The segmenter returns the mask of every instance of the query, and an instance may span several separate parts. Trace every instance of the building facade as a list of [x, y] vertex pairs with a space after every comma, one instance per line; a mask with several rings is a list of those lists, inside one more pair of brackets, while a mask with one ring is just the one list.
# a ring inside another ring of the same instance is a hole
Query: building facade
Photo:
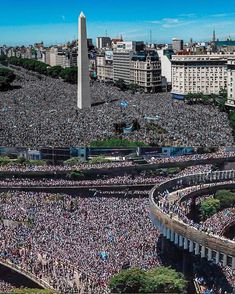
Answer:
[[177, 52], [183, 50], [183, 40], [175, 38], [173, 38], [172, 41], [172, 47], [175, 52]]
[[171, 61], [173, 53], [173, 50], [169, 49], [168, 49], [162, 48], [164, 49], [158, 49], [157, 52], [160, 59], [161, 65], [161, 75], [166, 78], [167, 84], [171, 85], [172, 79], [172, 70]]
[[113, 80], [116, 81], [120, 79], [124, 80], [126, 83], [130, 83], [130, 65], [133, 54], [133, 51], [123, 50], [117, 50], [113, 52]]
[[99, 49], [107, 48], [111, 48], [112, 42], [110, 37], [97, 37], [96, 42], [96, 47]]
[[185, 94], [192, 93], [215, 94], [219, 94], [221, 89], [227, 89], [227, 63], [229, 58], [235, 59], [235, 55], [212, 54], [210, 55], [174, 55], [172, 58], [172, 92], [173, 96], [183, 98]]
[[[105, 52], [104, 52], [97, 55], [97, 76], [98, 80], [103, 81], [113, 81], [114, 76], [113, 69], [113, 58]], [[111, 57], [108, 57], [109, 56]]]
[[235, 107], [235, 60], [228, 60], [227, 69], [227, 87], [228, 92], [227, 101], [226, 105], [233, 107]]
[[136, 84], [143, 88], [144, 88], [145, 92], [156, 92], [161, 90], [161, 63], [159, 59], [158, 55], [156, 51], [145, 51], [141, 52], [135, 53], [132, 57], [130, 64], [130, 82], [134, 84]]

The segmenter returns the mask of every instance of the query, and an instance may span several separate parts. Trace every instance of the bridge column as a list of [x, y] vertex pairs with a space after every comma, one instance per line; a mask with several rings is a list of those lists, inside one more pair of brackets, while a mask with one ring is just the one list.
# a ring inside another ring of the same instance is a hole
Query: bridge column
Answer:
[[193, 252], [194, 245], [193, 241], [190, 240], [189, 247], [189, 252]]
[[179, 246], [182, 247], [183, 245], [183, 238], [180, 234], [179, 239]]
[[179, 241], [179, 237], [177, 233], [175, 233], [174, 238], [174, 244], [178, 245]]
[[167, 235], [167, 229], [164, 225], [163, 230], [163, 236], [166, 237]]
[[165, 250], [165, 240], [164, 236], [162, 236], [161, 243], [161, 254], [164, 254]]
[[232, 268], [234, 271], [235, 267], [235, 257], [232, 257]]
[[169, 240], [171, 236], [171, 231], [168, 227], [167, 229], [167, 239]]
[[207, 258], [209, 262], [212, 258], [212, 251], [209, 247], [208, 249], [208, 251]]
[[197, 242], [195, 245], [195, 255], [199, 255], [199, 244]]
[[216, 264], [219, 264], [219, 260], [220, 254], [219, 252], [216, 252]]
[[201, 251], [201, 258], [205, 258], [205, 246], [202, 246]]
[[223, 254], [223, 266], [227, 266], [227, 255], [225, 254]]
[[184, 238], [184, 249], [187, 250], [188, 248], [188, 239], [186, 238]]

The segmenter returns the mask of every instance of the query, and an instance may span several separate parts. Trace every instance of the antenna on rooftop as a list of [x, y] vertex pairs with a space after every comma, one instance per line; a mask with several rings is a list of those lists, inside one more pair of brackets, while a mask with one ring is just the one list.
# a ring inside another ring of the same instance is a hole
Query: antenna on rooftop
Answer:
[[150, 46], [152, 43], [152, 30], [150, 28]]

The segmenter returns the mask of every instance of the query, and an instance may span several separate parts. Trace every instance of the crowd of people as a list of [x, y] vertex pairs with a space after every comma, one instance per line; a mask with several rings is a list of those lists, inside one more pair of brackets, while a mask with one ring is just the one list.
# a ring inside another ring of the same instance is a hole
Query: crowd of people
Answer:
[[[222, 184], [219, 182], [212, 183], [202, 184], [180, 190], [175, 193], [171, 193], [167, 190], [163, 192], [158, 194], [157, 198], [155, 198], [156, 203], [162, 211], [173, 216], [177, 216], [181, 220], [189, 225], [194, 227], [199, 230], [213, 234], [219, 236], [225, 225], [234, 220], [234, 208], [229, 209], [221, 212], [216, 216], [214, 216], [214, 221], [209, 219], [208, 218], [208, 222], [202, 222], [198, 223], [189, 218], [188, 215], [189, 215], [192, 202], [192, 198], [187, 198], [183, 200], [185, 201], [180, 201], [184, 196], [188, 195], [193, 192], [206, 188], [216, 186]], [[235, 180], [223, 181], [223, 184], [235, 184]], [[201, 197], [204, 201], [205, 197], [204, 195], [197, 198], [197, 203], [199, 203]]]
[[[210, 217], [205, 221], [197, 222], [190, 218], [190, 214], [191, 206], [193, 199], [189, 197], [183, 197], [191, 193], [201, 189], [213, 186], [220, 185], [220, 182], [214, 182], [216, 183], [211, 183], [195, 185], [188, 188], [181, 189], [181, 183], [179, 183], [177, 190], [170, 193], [168, 190], [158, 193], [158, 197], [155, 197], [155, 201], [160, 209], [172, 217], [174, 217], [195, 228], [198, 230], [214, 235], [218, 238], [227, 239], [223, 235], [227, 226], [234, 224], [235, 214], [235, 208], [230, 208], [224, 209]], [[225, 266], [221, 263], [219, 263], [229, 285], [232, 286], [235, 282], [235, 270], [232, 270], [230, 266]], [[203, 195], [197, 197], [195, 203], [199, 204], [203, 200], [213, 197], [212, 195]], [[223, 181], [223, 184], [235, 184], [235, 179], [231, 180]], [[210, 293], [218, 293], [217, 291]], [[224, 291], [219, 293], [225, 293]], [[212, 277], [213, 281], [215, 279]]]
[[1, 258], [23, 268], [49, 284], [62, 293], [104, 293], [111, 276], [126, 266], [138, 267], [146, 269], [159, 265], [160, 263], [156, 250], [156, 244], [159, 232], [152, 226], [148, 213], [148, 197], [123, 198], [112, 195], [108, 197], [96, 196], [89, 198], [80, 197], [72, 198], [68, 195], [27, 192], [9, 192], [0, 194], [0, 214], [3, 221], [0, 225], [0, 252]]
[[[149, 217], [149, 189], [143, 190], [104, 190], [97, 187], [89, 188], [93, 196], [89, 197], [78, 195], [74, 198], [64, 194], [59, 194], [16, 191], [0, 192], [0, 257], [4, 262], [13, 264], [35, 276], [40, 280], [62, 293], [81, 294], [104, 294], [109, 292], [107, 287], [110, 277], [122, 269], [130, 266], [146, 269], [160, 265], [161, 261], [157, 251], [157, 246], [159, 231], [154, 228]], [[40, 184], [45, 186], [62, 185], [92, 185], [96, 186], [121, 184], [150, 183], [161, 184], [171, 177], [158, 175], [148, 176], [144, 173], [134, 176], [126, 175], [108, 179], [90, 181], [20, 179], [13, 178], [0, 181], [0, 186], [31, 186]], [[196, 228], [208, 231], [208, 226], [201, 227], [187, 217], [189, 203], [178, 204], [176, 200], [173, 206], [170, 202], [169, 191], [164, 191], [160, 205], [163, 211], [177, 216]], [[212, 165], [200, 165], [188, 167], [180, 171], [176, 176], [183, 176], [198, 173], [207, 173], [211, 171]], [[190, 192], [218, 183], [211, 183], [193, 187], [176, 193], [178, 199]], [[228, 277], [229, 282], [233, 282], [233, 277]]]
[[224, 148], [220, 148], [217, 152], [200, 154], [196, 154], [179, 156], [165, 157], [163, 158], [153, 157], [149, 159], [148, 160], [149, 163], [155, 164], [166, 163], [181, 162], [193, 160], [204, 160], [209, 159], [224, 158], [233, 157], [235, 156], [235, 152], [233, 151], [225, 151]]
[[[92, 103], [105, 102], [102, 104], [96, 105], [86, 110], [77, 110], [77, 87], [62, 81], [45, 76], [33, 75], [25, 69], [14, 70], [19, 78], [14, 82], [12, 90], [1, 93], [0, 109], [1, 113], [0, 120], [0, 141], [2, 146], [20, 146], [37, 148], [44, 146], [81, 146], [88, 145], [92, 140], [112, 138], [117, 136], [114, 131], [114, 123], [123, 122], [129, 123], [137, 119], [141, 129], [122, 136], [132, 141], [143, 141], [148, 144], [152, 143], [160, 145], [175, 144], [183, 146], [227, 146], [233, 144], [233, 136], [226, 113], [221, 112], [213, 106], [207, 105], [189, 105], [181, 102], [177, 103], [172, 101], [170, 93], [143, 94], [139, 93], [132, 94], [131, 91], [122, 92], [116, 87], [98, 82], [94, 82], [91, 87]], [[156, 128], [149, 128], [149, 122], [146, 117], [160, 118], [155, 122]], [[119, 105], [124, 99], [129, 105], [124, 109]], [[157, 129], [164, 130], [158, 133]]]
[[[53, 187], [57, 186], [60, 187], [85, 186], [101, 186], [124, 185], [145, 185], [150, 184], [157, 185], [172, 178], [168, 175], [163, 176], [161, 175], [150, 175], [146, 174], [146, 170], [135, 175], [131, 174], [126, 174], [122, 176], [110, 177], [105, 179], [83, 180], [54, 179], [48, 179], [44, 178], [40, 179], [20, 178], [6, 178], [0, 180], [0, 187]], [[188, 167], [180, 171], [177, 175], [178, 176], [191, 175], [189, 174], [200, 172], [210, 172], [213, 165], [200, 165]]]
[[[4, 165], [0, 165], [0, 171], [25, 172], [40, 172], [49, 171], [53, 172], [62, 171], [87, 170], [94, 169], [107, 169], [127, 167], [136, 166], [136, 163], [129, 161], [122, 161], [118, 162], [114, 162], [96, 163], [91, 164], [90, 162], [85, 162], [72, 165], [65, 164], [61, 165], [46, 165], [48, 164], [40, 165], [26, 164], [22, 165], [18, 164], [14, 164], [14, 162]], [[192, 160], [202, 160], [211, 159], [224, 158], [235, 157], [235, 152], [231, 151], [225, 151], [224, 148], [220, 148], [217, 152], [212, 153], [198, 154], [188, 155], [169, 157], [153, 157], [147, 160], [149, 164], [158, 164], [169, 163], [184, 162]], [[195, 169], [196, 166], [192, 167]]]
[[83, 180], [79, 181], [62, 179], [39, 179], [19, 178], [11, 179], [13, 178], [8, 178], [0, 180], [0, 187], [34, 187], [34, 186], [38, 187], [42, 186], [45, 187], [52, 187], [59, 186], [57, 187], [86, 186], [99, 186], [122, 185], [127, 185], [152, 184], [156, 184], [160, 183], [165, 180], [170, 179], [169, 177], [158, 176], [150, 177], [145, 177], [141, 175], [135, 176], [123, 175], [125, 176], [119, 176], [106, 179], [88, 180]]
[[129, 161], [122, 161], [120, 162], [111, 162], [92, 164], [88, 162], [86, 163], [81, 163], [74, 165], [49, 165], [45, 164], [41, 165], [26, 164], [22, 165], [18, 164], [10, 163], [6, 165], [0, 165], [0, 171], [12, 171], [23, 172], [30, 171], [34, 172], [53, 171], [51, 172], [64, 171], [84, 170], [95, 169], [106, 169], [119, 168], [133, 166], [133, 162]]
[[227, 208], [215, 214], [204, 222], [204, 226], [206, 227], [214, 234], [222, 235], [224, 233], [224, 229], [228, 226], [234, 222], [235, 218], [235, 208]]
[[10, 283], [7, 282], [1, 279], [0, 280], [0, 293], [8, 293], [14, 289], [16, 287]]

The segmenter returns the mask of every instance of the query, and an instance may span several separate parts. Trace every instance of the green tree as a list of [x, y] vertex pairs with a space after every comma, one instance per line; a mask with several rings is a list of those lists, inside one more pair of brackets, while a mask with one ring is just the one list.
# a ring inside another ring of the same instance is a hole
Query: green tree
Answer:
[[124, 270], [117, 274], [112, 277], [110, 281], [109, 286], [113, 294], [114, 293], [144, 293], [144, 289], [146, 280], [146, 274], [143, 270], [136, 268], [132, 268], [134, 269], [130, 269]]
[[71, 68], [66, 68], [62, 70], [61, 69], [60, 77], [66, 82], [73, 83], [71, 84], [77, 83], [77, 67], [69, 67]]
[[11, 83], [15, 80], [16, 76], [13, 71], [5, 68], [1, 68], [0, 66], [0, 90], [5, 90], [9, 88]]
[[91, 142], [90, 146], [93, 147], [129, 147], [144, 147], [149, 146], [143, 142], [135, 141], [129, 141], [126, 139], [120, 139], [112, 138], [114, 139], [99, 140]]
[[217, 199], [210, 198], [201, 202], [200, 207], [200, 211], [203, 219], [206, 219], [210, 217], [219, 211], [220, 207], [220, 201]]
[[92, 159], [90, 162], [92, 164], [103, 163], [112, 162], [108, 159], [107, 159], [103, 156], [97, 156], [93, 158]]
[[11, 159], [8, 157], [0, 157], [0, 166], [9, 165], [7, 164], [11, 163]]
[[169, 267], [160, 267], [146, 271], [136, 268], [125, 270], [123, 270], [119, 273], [115, 275], [111, 278], [109, 283], [109, 287], [112, 293], [174, 293], [185, 293], [187, 285], [187, 283], [182, 274], [177, 272]]
[[223, 209], [233, 207], [235, 204], [235, 193], [231, 191], [227, 190], [218, 190], [215, 195], [215, 200], [216, 198], [219, 202], [220, 200], [220, 208]]
[[47, 70], [47, 74], [52, 77], [55, 78], [59, 78], [63, 69], [61, 66], [57, 65], [58, 66], [49, 67]]
[[139, 89], [140, 87], [136, 84], [132, 83], [128, 85], [128, 90], [130, 90], [132, 94], [135, 94]]
[[18, 163], [22, 165], [24, 165], [30, 162], [24, 157], [19, 157], [16, 161], [16, 163]]
[[64, 162], [65, 165], [70, 165], [70, 166], [79, 164], [80, 162], [81, 164], [81, 159], [78, 157], [73, 157], [65, 161]]
[[116, 81], [114, 85], [120, 89], [121, 91], [125, 91], [129, 88], [128, 87], [124, 80], [122, 79], [120, 79]]
[[145, 282], [145, 293], [185, 293], [187, 283], [182, 274], [175, 271], [175, 270], [168, 267], [158, 267], [147, 272], [147, 282]]

